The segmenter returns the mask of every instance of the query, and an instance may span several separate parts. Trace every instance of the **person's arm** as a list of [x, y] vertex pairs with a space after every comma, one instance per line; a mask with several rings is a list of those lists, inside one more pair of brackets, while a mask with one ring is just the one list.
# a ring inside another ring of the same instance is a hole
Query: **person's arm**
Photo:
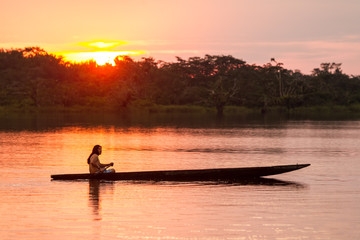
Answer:
[[97, 169], [99, 169], [99, 172], [103, 172], [106, 168], [114, 165], [113, 162], [112, 162], [108, 164], [104, 164], [100, 163], [98, 156], [96, 156], [96, 157], [93, 164], [94, 164]]
[[99, 164], [101, 168], [109, 167], [114, 166], [114, 163], [110, 162], [112, 163], [104, 164], [101, 163]]
[[112, 161], [111, 163], [107, 164], [103, 164], [99, 163], [100, 167], [102, 168], [109, 167], [114, 165]]

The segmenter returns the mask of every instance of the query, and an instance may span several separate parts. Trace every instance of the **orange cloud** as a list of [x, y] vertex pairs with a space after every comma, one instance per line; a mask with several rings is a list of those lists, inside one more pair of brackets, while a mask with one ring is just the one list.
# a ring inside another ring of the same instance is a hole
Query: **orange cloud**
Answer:
[[77, 45], [79, 45], [85, 47], [99, 49], [111, 49], [115, 47], [128, 44], [127, 42], [123, 41], [112, 41], [100, 40], [98, 41], [82, 42]]

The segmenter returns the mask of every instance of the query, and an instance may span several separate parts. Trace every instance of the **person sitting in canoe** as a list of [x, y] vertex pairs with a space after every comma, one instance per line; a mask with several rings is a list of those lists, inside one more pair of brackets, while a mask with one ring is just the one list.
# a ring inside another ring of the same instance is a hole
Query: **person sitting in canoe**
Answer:
[[87, 162], [89, 165], [89, 170], [91, 174], [104, 173], [115, 173], [115, 169], [106, 169], [109, 167], [114, 165], [114, 163], [112, 162], [108, 164], [104, 164], [100, 163], [99, 156], [102, 152], [102, 147], [99, 145], [95, 145], [93, 148], [92, 152], [89, 156], [87, 160]]

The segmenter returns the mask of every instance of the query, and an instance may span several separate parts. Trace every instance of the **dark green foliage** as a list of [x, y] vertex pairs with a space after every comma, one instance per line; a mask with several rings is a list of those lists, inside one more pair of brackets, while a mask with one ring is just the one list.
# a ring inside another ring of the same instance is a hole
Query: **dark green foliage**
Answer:
[[310, 75], [305, 75], [297, 71], [288, 70], [283, 68], [281, 63], [267, 64], [263, 66], [249, 65], [245, 61], [229, 56], [215, 56], [207, 55], [203, 58], [195, 57], [186, 60], [179, 58], [174, 63], [158, 62], [151, 58], [144, 58], [139, 61], [135, 61], [129, 57], [116, 57], [114, 66], [108, 64], [101, 66], [92, 61], [77, 64], [65, 62], [62, 58], [52, 55], [37, 47], [32, 48], [5, 50], [0, 48], [0, 106], [28, 107], [59, 106], [71, 107], [81, 105], [96, 108], [123, 109], [137, 102], [141, 106], [149, 106], [154, 104], [165, 105], [196, 105], [216, 108], [218, 114], [222, 114], [224, 107], [229, 105], [261, 108], [265, 113], [269, 107], [279, 106], [289, 110], [303, 106], [314, 106], [351, 105], [360, 103], [360, 77], [350, 76], [342, 73], [341, 64], [333, 63], [324, 63]]

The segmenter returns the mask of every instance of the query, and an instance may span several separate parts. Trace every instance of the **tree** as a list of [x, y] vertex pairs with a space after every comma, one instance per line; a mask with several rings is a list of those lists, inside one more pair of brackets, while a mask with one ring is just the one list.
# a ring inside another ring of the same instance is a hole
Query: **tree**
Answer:
[[188, 61], [178, 58], [177, 66], [184, 72], [187, 80], [187, 89], [191, 88], [198, 89], [197, 93], [200, 101], [204, 104], [216, 107], [218, 115], [222, 115], [224, 107], [231, 101], [240, 87], [237, 83], [239, 80], [239, 72], [241, 68], [245, 66], [245, 61], [237, 59], [231, 56], [215, 56], [207, 55], [203, 58], [197, 57], [189, 58]]
[[136, 62], [128, 56], [118, 56], [115, 60], [115, 66], [108, 64], [102, 66], [93, 61], [78, 63], [65, 62], [62, 58], [49, 54], [39, 47], [31, 47], [22, 49], [0, 50], [0, 106], [10, 105], [22, 107], [33, 106], [37, 107], [62, 105], [68, 107], [76, 105], [85, 105], [93, 107], [127, 108], [131, 103], [154, 104], [197, 105], [215, 107], [219, 115], [223, 114], [225, 106], [232, 105], [252, 107], [260, 107], [265, 113], [270, 106], [281, 106], [290, 109], [300, 106], [328, 105], [337, 104], [346, 105], [360, 103], [360, 77], [343, 74], [340, 63], [322, 63], [319, 68], [314, 68], [312, 75], [305, 75], [300, 72], [286, 69], [274, 59], [269, 63], [262, 66], [254, 65], [249, 65], [244, 61], [231, 56], [217, 55], [206, 55], [202, 57], [193, 57], [185, 60], [178, 57], [176, 62], [158, 62], [151, 58], [144, 58]]

